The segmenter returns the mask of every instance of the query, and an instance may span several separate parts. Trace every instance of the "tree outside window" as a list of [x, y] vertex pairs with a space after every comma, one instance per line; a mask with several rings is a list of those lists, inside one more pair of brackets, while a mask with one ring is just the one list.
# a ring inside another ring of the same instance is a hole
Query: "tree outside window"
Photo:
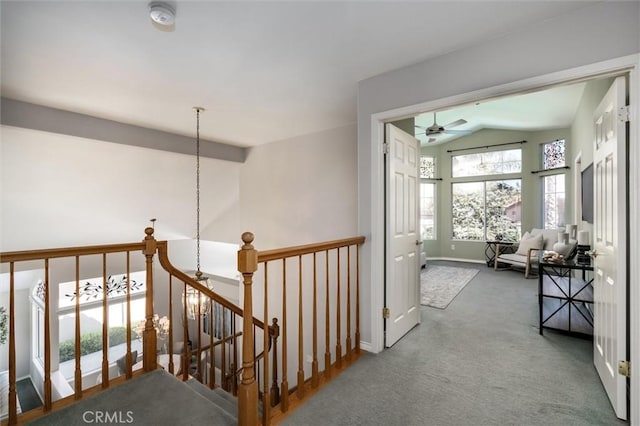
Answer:
[[478, 182], [452, 183], [452, 219], [453, 239], [478, 241], [499, 239], [510, 241], [515, 241], [519, 238], [521, 229], [521, 179]]
[[420, 160], [420, 176], [421, 180], [420, 187], [420, 212], [421, 238], [424, 240], [434, 240], [436, 236], [435, 228], [436, 224], [436, 219], [435, 214], [436, 210], [435, 183], [430, 180], [435, 178], [435, 158], [428, 156], [422, 156]]
[[[553, 229], [561, 227], [565, 224], [565, 173], [559, 174], [547, 175], [542, 177], [543, 195], [543, 207], [544, 229]], [[542, 145], [542, 165], [544, 170], [548, 170], [566, 166], [565, 149], [565, 140], [556, 140]]]

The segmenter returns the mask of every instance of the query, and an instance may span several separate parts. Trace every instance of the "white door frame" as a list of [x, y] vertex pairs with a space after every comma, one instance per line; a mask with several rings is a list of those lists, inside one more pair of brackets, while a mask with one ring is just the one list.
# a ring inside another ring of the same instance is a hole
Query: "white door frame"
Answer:
[[[640, 129], [639, 121], [640, 91], [639, 73], [640, 69], [640, 55], [636, 54], [487, 88], [462, 94], [381, 112], [370, 115], [371, 137], [371, 193], [372, 197], [371, 224], [371, 259], [384, 259], [384, 201], [384, 176], [382, 144], [384, 140], [384, 122], [414, 116], [424, 111], [447, 108], [478, 101], [537, 90], [554, 85], [595, 78], [628, 70], [630, 76], [629, 85], [630, 101], [633, 106], [631, 110], [629, 145], [630, 174], [629, 178], [629, 210], [631, 214], [629, 218], [629, 231], [631, 235], [640, 236]], [[384, 346], [384, 334], [382, 312], [384, 301], [384, 262], [372, 261], [370, 265], [371, 289], [371, 346], [367, 348], [376, 353], [382, 351]], [[636, 372], [640, 365], [640, 262], [631, 262], [629, 279], [632, 284], [630, 291], [630, 340], [631, 362]], [[640, 424], [640, 375], [636, 374], [631, 379], [631, 424]], [[629, 256], [636, 259], [640, 257], [640, 238], [631, 238], [629, 248]]]

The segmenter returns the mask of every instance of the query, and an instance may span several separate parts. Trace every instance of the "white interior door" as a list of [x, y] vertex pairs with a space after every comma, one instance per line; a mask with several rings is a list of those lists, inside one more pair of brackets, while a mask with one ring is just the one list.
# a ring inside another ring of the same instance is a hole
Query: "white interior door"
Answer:
[[626, 378], [618, 373], [618, 361], [626, 359], [627, 314], [626, 309], [626, 197], [627, 193], [626, 178], [626, 119], [620, 118], [620, 108], [626, 106], [626, 85], [624, 76], [616, 79], [596, 110], [594, 116], [595, 125], [594, 158], [594, 243], [596, 254], [594, 261], [594, 363], [617, 416], [622, 419], [627, 419], [627, 401]]
[[388, 317], [385, 323], [386, 330], [385, 345], [389, 348], [420, 321], [420, 295], [419, 282], [420, 256], [418, 196], [419, 141], [411, 135], [390, 124], [386, 124], [386, 142], [389, 148], [386, 158], [386, 221], [387, 225], [386, 250], [385, 305], [388, 309]]

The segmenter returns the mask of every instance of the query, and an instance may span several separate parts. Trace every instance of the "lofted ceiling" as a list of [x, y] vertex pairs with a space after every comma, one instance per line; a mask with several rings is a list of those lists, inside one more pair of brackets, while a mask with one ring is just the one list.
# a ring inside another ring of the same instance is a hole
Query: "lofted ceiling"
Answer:
[[[248, 147], [355, 123], [358, 81], [508, 34], [597, 2], [555, 1], [550, 2], [428, 1], [184, 1], [172, 2], [176, 8], [176, 23], [170, 31], [160, 29], [151, 22], [146, 1], [88, 1], [1, 1], [1, 92], [4, 97], [188, 136], [193, 135], [195, 122], [192, 106], [207, 108], [201, 120], [201, 134], [204, 139]], [[468, 106], [450, 119], [442, 115], [443, 124], [463, 116], [473, 126], [507, 125], [506, 121], [496, 124], [476, 118]]]
[[[531, 93], [506, 97], [494, 100], [467, 105], [436, 112], [436, 121], [439, 125], [452, 130], [466, 130], [472, 133], [484, 129], [504, 129], [532, 131], [567, 128], [571, 126], [577, 111], [586, 83], [569, 84]], [[417, 127], [415, 135], [420, 141], [422, 146], [436, 145], [449, 142], [462, 136], [461, 135], [443, 133], [432, 137], [426, 136], [424, 131]], [[415, 125], [423, 127], [433, 126], [434, 112], [428, 112], [415, 117]], [[467, 122], [450, 128], [446, 125], [461, 119]], [[436, 139], [429, 142], [431, 138]]]

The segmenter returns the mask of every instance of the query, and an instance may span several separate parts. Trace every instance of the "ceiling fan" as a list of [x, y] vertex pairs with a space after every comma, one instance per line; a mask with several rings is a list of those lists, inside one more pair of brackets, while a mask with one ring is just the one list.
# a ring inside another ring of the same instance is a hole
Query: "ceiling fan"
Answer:
[[470, 130], [454, 130], [450, 128], [467, 123], [467, 121], [463, 119], [459, 119], [443, 126], [439, 125], [436, 121], [436, 114], [434, 111], [434, 121], [432, 125], [428, 127], [421, 126], [417, 125], [415, 127], [425, 130], [425, 135], [429, 137], [427, 141], [429, 143], [436, 141], [435, 136], [442, 134], [450, 134], [467, 135], [473, 132]]

